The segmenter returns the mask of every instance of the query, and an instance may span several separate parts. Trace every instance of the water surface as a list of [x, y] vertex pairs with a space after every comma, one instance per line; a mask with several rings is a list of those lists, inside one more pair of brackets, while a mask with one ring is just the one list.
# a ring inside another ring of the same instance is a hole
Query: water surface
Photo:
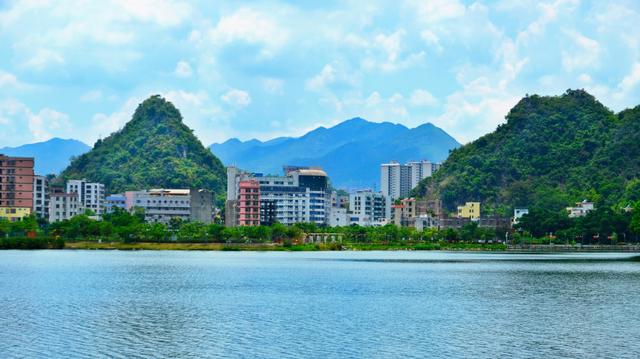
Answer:
[[70, 357], [157, 357], [198, 358], [203, 357], [320, 358], [459, 357], [492, 358], [501, 357], [640, 358], [640, 262], [629, 260], [630, 254], [549, 254], [539, 255], [429, 252], [315, 252], [296, 253], [140, 251], [0, 251], [0, 358], [27, 357], [65, 358]]

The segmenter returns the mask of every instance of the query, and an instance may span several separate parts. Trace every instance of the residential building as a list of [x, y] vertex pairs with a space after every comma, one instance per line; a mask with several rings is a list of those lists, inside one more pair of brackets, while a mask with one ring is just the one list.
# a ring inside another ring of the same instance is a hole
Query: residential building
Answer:
[[184, 221], [199, 221], [205, 223], [212, 223], [212, 200], [213, 196], [211, 192], [207, 190], [185, 189], [150, 189], [152, 190], [134, 191], [129, 191], [125, 193], [125, 202], [127, 205], [127, 210], [133, 210], [138, 207], [144, 210], [145, 217], [145, 221], [151, 223], [160, 223], [169, 224], [172, 218], [178, 218]]
[[243, 172], [232, 166], [227, 169], [228, 188], [226, 210], [227, 224], [240, 225], [237, 220], [239, 209], [240, 184], [244, 181], [253, 180], [258, 181], [261, 215], [261, 223], [278, 222], [287, 225], [303, 222], [325, 225], [329, 222], [327, 216], [330, 206], [330, 194], [328, 190], [328, 177], [324, 171], [319, 168], [286, 166], [284, 176], [265, 176], [261, 174]]
[[331, 206], [328, 217], [329, 219], [328, 223], [330, 227], [346, 226], [350, 225], [349, 216], [346, 208], [332, 207]]
[[336, 191], [332, 191], [331, 194], [331, 207], [343, 208], [347, 208], [348, 207], [350, 195], [346, 194], [340, 194]]
[[260, 185], [258, 181], [254, 179], [243, 180], [238, 183], [238, 191], [239, 189], [237, 204], [237, 225], [242, 226], [256, 226], [260, 225], [260, 212], [261, 208], [260, 203]]
[[50, 194], [49, 207], [49, 222], [53, 223], [69, 219], [84, 212], [84, 208], [79, 200], [77, 193], [65, 193], [61, 191], [55, 191]]
[[43, 176], [34, 176], [33, 187], [33, 203], [32, 212], [36, 214], [38, 217], [48, 219], [49, 217], [49, 201], [50, 197], [49, 190], [49, 181], [47, 177]]
[[399, 204], [395, 204], [391, 206], [393, 210], [393, 216], [392, 214], [393, 223], [397, 226], [409, 227], [413, 227], [415, 223], [416, 211], [416, 198], [406, 198], [401, 200]]
[[392, 200], [400, 198], [408, 197], [411, 190], [417, 186], [422, 179], [432, 176], [440, 167], [441, 164], [423, 160], [424, 161], [414, 161], [403, 164], [394, 161], [387, 163], [381, 165], [381, 190], [383, 194], [387, 196]]
[[105, 188], [104, 184], [98, 183], [91, 183], [84, 179], [81, 180], [70, 180], [67, 182], [66, 191], [68, 193], [76, 193], [79, 199], [79, 201], [85, 209], [90, 209], [98, 218], [104, 213], [105, 207]]
[[480, 202], [466, 202], [465, 205], [457, 207], [457, 216], [460, 218], [469, 218], [473, 220], [481, 218]]
[[113, 194], [105, 197], [105, 212], [108, 213], [113, 213], [116, 208], [120, 208], [121, 209], [126, 210], [127, 206], [126, 205], [126, 196], [123, 194]]
[[425, 229], [432, 228], [439, 228], [440, 224], [440, 221], [435, 217], [430, 214], [423, 214], [414, 218], [414, 225], [417, 231], [424, 231]]
[[368, 218], [368, 222], [385, 222], [391, 220], [391, 202], [389, 198], [383, 194], [374, 192], [371, 190], [360, 190], [349, 195], [349, 213], [360, 218]]
[[30, 215], [33, 209], [34, 173], [34, 158], [26, 157], [10, 157], [0, 154], [0, 216], [8, 219], [12, 221], [16, 221], [26, 216]]
[[570, 218], [582, 217], [586, 216], [587, 213], [593, 210], [594, 210], [594, 203], [586, 200], [581, 201], [583, 202], [577, 202], [575, 206], [576, 207], [567, 207], [566, 209]]
[[423, 160], [421, 161], [417, 161], [407, 162], [406, 166], [410, 167], [410, 185], [412, 189], [418, 186], [419, 182], [425, 178], [430, 177], [440, 168], [441, 164], [439, 163], [434, 163], [430, 161]]
[[530, 213], [529, 212], [527, 208], [515, 208], [514, 211], [514, 213], [512, 221], [512, 226], [514, 226], [518, 224], [520, 219], [526, 214]]

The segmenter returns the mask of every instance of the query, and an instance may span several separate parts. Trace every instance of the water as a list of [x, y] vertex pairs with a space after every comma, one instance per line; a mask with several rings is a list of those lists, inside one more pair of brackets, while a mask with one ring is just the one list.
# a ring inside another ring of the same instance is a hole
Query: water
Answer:
[[0, 251], [0, 358], [27, 357], [65, 358], [70, 357], [152, 357], [199, 358], [203, 357], [318, 358], [462, 357], [485, 358], [507, 357], [632, 358], [640, 357], [640, 262], [622, 260], [630, 254], [599, 254], [531, 255], [424, 252], [348, 252], [300, 253], [121, 251]]

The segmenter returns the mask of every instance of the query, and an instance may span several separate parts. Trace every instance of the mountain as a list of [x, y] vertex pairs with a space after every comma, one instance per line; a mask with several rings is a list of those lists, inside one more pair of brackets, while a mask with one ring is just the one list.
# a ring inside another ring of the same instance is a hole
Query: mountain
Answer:
[[226, 176], [224, 166], [209, 150], [205, 148], [188, 127], [183, 123], [181, 114], [172, 104], [156, 94], [147, 99], [138, 106], [131, 120], [119, 131], [102, 140], [98, 140], [92, 150], [76, 158], [60, 175], [61, 180], [73, 178], [85, 178], [105, 184], [107, 192], [114, 193], [130, 190], [138, 190], [152, 188], [203, 188], [212, 190], [219, 196], [224, 193]]
[[56, 174], [63, 170], [70, 162], [72, 158], [80, 155], [90, 150], [92, 148], [78, 140], [70, 139], [53, 138], [46, 141], [23, 145], [16, 147], [6, 147], [0, 148], [0, 154], [21, 157], [35, 157], [35, 173], [41, 175]]
[[432, 178], [424, 180], [414, 191], [414, 195], [443, 199], [445, 206], [451, 210], [457, 205], [470, 200], [482, 201], [485, 212], [507, 214], [514, 207], [544, 208], [559, 211], [577, 201], [585, 199], [595, 201], [597, 206], [623, 206], [640, 197], [640, 106], [615, 114], [583, 90], [568, 90], [563, 95], [548, 97], [534, 95], [523, 98], [506, 116], [507, 121], [493, 132], [453, 151], [442, 167]]
[[447, 157], [450, 150], [459, 146], [458, 142], [441, 129], [429, 123], [410, 129], [400, 124], [370, 122], [360, 118], [354, 118], [329, 128], [319, 127], [300, 137], [282, 137], [264, 142], [253, 140], [243, 142], [237, 139], [231, 139], [221, 144], [214, 144], [209, 148], [227, 165], [234, 165], [246, 170], [272, 174], [281, 173], [283, 165], [298, 165], [321, 166], [327, 171], [334, 186], [341, 188], [353, 188], [379, 186], [380, 164], [394, 160], [401, 162], [425, 159], [433, 161], [443, 161]]

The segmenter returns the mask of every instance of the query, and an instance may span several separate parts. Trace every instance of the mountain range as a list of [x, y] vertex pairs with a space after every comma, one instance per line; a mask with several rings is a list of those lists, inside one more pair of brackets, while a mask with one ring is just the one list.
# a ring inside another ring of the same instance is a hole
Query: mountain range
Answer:
[[83, 178], [105, 184], [107, 193], [116, 193], [128, 190], [137, 190], [153, 188], [199, 188], [212, 190], [219, 197], [224, 196], [226, 177], [224, 166], [197, 138], [191, 129], [184, 124], [179, 110], [170, 102], [158, 95], [154, 95], [145, 100], [138, 106], [129, 122], [120, 130], [101, 140], [97, 141], [92, 150], [75, 158], [56, 180], [60, 182], [73, 178]]
[[91, 147], [82, 142], [72, 139], [67, 139], [53, 138], [46, 141], [23, 145], [16, 147], [6, 147], [0, 148], [0, 154], [19, 157], [35, 157], [35, 173], [40, 175], [57, 174], [70, 164], [71, 159], [89, 151]]
[[567, 90], [562, 96], [542, 96], [534, 95], [523, 98], [506, 116], [507, 121], [491, 133], [453, 151], [442, 167], [434, 176], [423, 181], [414, 191], [414, 195], [442, 199], [449, 211], [466, 201], [481, 201], [484, 213], [509, 214], [513, 206], [562, 212], [564, 208], [584, 199], [595, 202], [597, 207], [612, 207], [623, 208], [640, 199], [640, 106], [617, 113], [613, 112], [584, 90]]
[[300, 137], [280, 137], [264, 142], [257, 140], [241, 141], [235, 138], [222, 143], [210, 145], [211, 151], [227, 165], [234, 165], [245, 170], [270, 174], [281, 173], [283, 165], [321, 166], [327, 172], [334, 187], [348, 189], [367, 187], [379, 187], [380, 175], [380, 164], [394, 160], [400, 162], [423, 159], [438, 162], [445, 160], [451, 150], [461, 145], [456, 140], [441, 129], [429, 123], [413, 128], [408, 128], [404, 125], [387, 122], [377, 123], [367, 121], [361, 118], [354, 118], [329, 128], [319, 127]]

